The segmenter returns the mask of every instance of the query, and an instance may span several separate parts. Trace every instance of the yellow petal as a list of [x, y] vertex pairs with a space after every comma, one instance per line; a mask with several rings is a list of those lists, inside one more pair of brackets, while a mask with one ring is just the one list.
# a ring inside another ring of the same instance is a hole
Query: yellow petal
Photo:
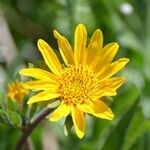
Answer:
[[47, 91], [41, 92], [36, 95], [32, 97], [28, 100], [27, 104], [31, 104], [37, 102], [48, 101], [52, 99], [60, 97], [59, 96], [59, 94], [55, 91], [56, 92], [49, 90]]
[[100, 118], [111, 120], [114, 118], [114, 115], [110, 108], [102, 101], [98, 99], [99, 100], [91, 101], [89, 100], [82, 104], [81, 104], [78, 106], [80, 110], [86, 113], [88, 113]]
[[72, 48], [67, 39], [59, 34], [55, 29], [54, 31], [54, 35], [55, 37], [58, 41], [59, 49], [62, 57], [64, 61], [67, 66], [70, 64], [75, 64], [74, 61], [74, 57]]
[[123, 68], [129, 61], [130, 60], [126, 58], [123, 58], [119, 59], [119, 60], [107, 65], [106, 67], [101, 70], [97, 73], [97, 77], [98, 77], [100, 81], [102, 81], [112, 76]]
[[45, 79], [49, 80], [53, 82], [56, 82], [57, 80], [57, 76], [49, 72], [42, 69], [34, 68], [25, 68], [27, 69], [23, 69], [19, 72], [22, 76], [23, 75], [31, 77], [38, 79]]
[[78, 64], [83, 64], [85, 63], [86, 53], [86, 48], [87, 36], [87, 32], [85, 26], [83, 24], [79, 24], [76, 29], [75, 32], [75, 38], [74, 36], [75, 40], [74, 42], [75, 46], [74, 44], [74, 49], [75, 63]]
[[85, 133], [85, 118], [84, 113], [79, 110], [74, 106], [72, 106], [71, 111], [72, 118], [75, 128], [76, 133], [79, 138], [83, 138], [83, 137]]
[[92, 68], [96, 71], [94, 72], [98, 71], [103, 67], [110, 63], [113, 59], [117, 52], [119, 47], [118, 43], [114, 43], [116, 42], [108, 44], [103, 48], [101, 49], [92, 61], [90, 65], [90, 68]]
[[107, 79], [103, 81], [98, 84], [99, 92], [97, 92], [97, 95], [99, 95], [99, 97], [106, 96], [112, 96], [116, 95], [116, 90], [124, 83], [125, 79], [124, 77], [116, 77], [108, 79]]
[[56, 55], [53, 50], [50, 46], [50, 45], [47, 44], [44, 40], [40, 39], [38, 41], [38, 47], [43, 56], [43, 57], [45, 61], [45, 62], [51, 70], [51, 71], [57, 75], [60, 75], [60, 73], [62, 70], [61, 64], [60, 63]]
[[34, 90], [51, 90], [56, 89], [58, 85], [57, 85], [53, 83], [48, 80], [38, 80], [34, 81], [29, 81], [24, 83], [23, 86], [24, 88]]
[[103, 45], [103, 35], [100, 29], [97, 29], [93, 34], [91, 38], [90, 42], [88, 46], [87, 51], [86, 64], [89, 65], [90, 65], [95, 56], [97, 56], [98, 51], [100, 51]]
[[70, 111], [70, 107], [67, 105], [63, 103], [51, 114], [51, 115], [49, 119], [51, 120], [49, 121], [57, 121], [63, 117], [67, 117], [65, 116], [69, 115]]

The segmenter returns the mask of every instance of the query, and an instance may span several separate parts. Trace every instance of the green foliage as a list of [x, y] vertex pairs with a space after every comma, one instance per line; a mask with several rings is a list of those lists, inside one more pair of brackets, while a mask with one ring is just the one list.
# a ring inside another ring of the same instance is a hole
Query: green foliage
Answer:
[[64, 134], [67, 136], [68, 135], [70, 131], [73, 126], [73, 124], [72, 117], [70, 115], [66, 117], [64, 125]]
[[[18, 103], [5, 97], [6, 91], [5, 85], [10, 81], [23, 80], [19, 75], [18, 70], [24, 65], [32, 67], [33, 65], [46, 69], [47, 67], [41, 59], [40, 53], [38, 53], [36, 43], [38, 38], [42, 38], [49, 42], [51, 46], [55, 49], [56, 53], [59, 54], [57, 45], [53, 35], [53, 30], [56, 29], [66, 36], [73, 44], [74, 28], [78, 23], [84, 23], [86, 26], [90, 37], [96, 28], [101, 28], [104, 34], [104, 44], [111, 42], [116, 41], [121, 45], [117, 57], [128, 57], [130, 60], [129, 64], [120, 74], [126, 77], [127, 80], [125, 85], [118, 91], [118, 95], [111, 100], [107, 99], [106, 102], [110, 104], [110, 106], [115, 114], [115, 119], [112, 121], [108, 121], [90, 117], [87, 117], [87, 126], [86, 135], [83, 140], [79, 140], [74, 134], [72, 126], [72, 121], [68, 116], [65, 123], [65, 130], [68, 136], [65, 136], [62, 130], [62, 125], [64, 122], [57, 123], [53, 126], [50, 122], [46, 121], [35, 129], [31, 136], [35, 149], [42, 149], [42, 135], [45, 128], [44, 124], [48, 125], [49, 129], [47, 132], [55, 134], [51, 138], [56, 141], [57, 146], [62, 150], [77, 150], [75, 149], [84, 150], [148, 150], [150, 146], [150, 71], [149, 67], [150, 63], [150, 27], [150, 4], [148, 0], [92, 0], [61, 0], [46, 0], [42, 1], [38, 0], [0, 0], [0, 17], [3, 16], [7, 23], [9, 31], [16, 46], [15, 50], [17, 54], [11, 63], [8, 63], [6, 59], [1, 63], [1, 52], [0, 55], [0, 75], [1, 71], [6, 74], [4, 83], [0, 83], [0, 149], [6, 150], [13, 149], [16, 142], [20, 135], [19, 131], [22, 125], [29, 123], [44, 106], [44, 104], [39, 105], [35, 105], [28, 107], [26, 103], [28, 96], [23, 101], [21, 111]], [[133, 10], [130, 14], [126, 14], [121, 8], [123, 3], [130, 3]], [[0, 42], [0, 53], [3, 48]], [[53, 144], [50, 140], [49, 145]], [[29, 62], [34, 64], [28, 64]]]
[[108, 136], [103, 146], [102, 145], [102, 149], [107, 150], [111, 149], [112, 146], [115, 149], [122, 149], [122, 146], [124, 142], [125, 135], [127, 134], [127, 130], [130, 123], [137, 108], [138, 102], [138, 100], [136, 100], [130, 108], [123, 116], [119, 121], [112, 131]]
[[11, 111], [9, 110], [7, 114], [8, 114], [9, 118], [9, 120], [14, 127], [21, 127], [22, 122], [21, 118], [19, 114], [13, 111]]

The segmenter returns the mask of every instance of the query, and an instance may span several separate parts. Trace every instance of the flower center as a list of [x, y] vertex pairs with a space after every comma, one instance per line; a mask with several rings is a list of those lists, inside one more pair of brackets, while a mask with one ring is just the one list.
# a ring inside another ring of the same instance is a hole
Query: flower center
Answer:
[[97, 81], [98, 81], [93, 72], [93, 71], [88, 68], [89, 67], [79, 65], [77, 66], [70, 65], [69, 67], [65, 68], [60, 78], [59, 90], [58, 90], [61, 96], [59, 97], [66, 103], [73, 104], [84, 103], [84, 101], [90, 98], [94, 95], [95, 95], [97, 88]]

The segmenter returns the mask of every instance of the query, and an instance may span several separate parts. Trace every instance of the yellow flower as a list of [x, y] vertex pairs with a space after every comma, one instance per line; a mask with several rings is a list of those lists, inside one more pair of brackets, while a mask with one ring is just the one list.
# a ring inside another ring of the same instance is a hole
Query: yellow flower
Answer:
[[128, 63], [129, 59], [125, 58], [122, 58], [112, 63], [112, 61], [118, 50], [119, 46], [117, 43], [111, 43], [103, 47], [103, 36], [101, 30], [97, 29], [92, 36], [89, 44], [87, 46], [87, 32], [83, 24], [79, 24], [76, 28], [75, 33], [74, 47], [74, 51], [66, 38], [54, 30], [54, 35], [58, 42], [59, 50], [65, 64], [65, 67], [61, 65], [59, 60], [51, 47], [44, 40], [40, 39], [38, 41], [38, 47], [43, 56], [45, 62], [51, 71], [47, 71], [42, 69], [36, 68], [30, 68], [21, 70], [20, 74], [32, 77], [38, 80], [26, 82], [24, 85], [25, 88], [40, 91], [37, 95], [34, 96], [29, 99], [28, 104], [44, 101], [49, 101], [49, 103], [53, 102], [53, 99], [58, 100], [61, 102], [58, 108], [51, 114], [50, 119], [52, 121], [56, 121], [63, 117], [65, 117], [70, 114], [72, 118], [78, 138], [82, 138], [85, 133], [85, 114], [87, 113], [97, 117], [112, 120], [114, 116], [111, 110], [101, 99], [102, 97], [107, 96], [112, 96], [116, 95], [116, 91], [123, 83], [125, 79], [124, 77], [111, 77], [116, 73], [124, 67]]
[[7, 93], [8, 97], [9, 97], [13, 100], [18, 101], [16, 102], [21, 103], [23, 98], [27, 93], [28, 95], [28, 90], [23, 87], [23, 83], [18, 81], [14, 82], [16, 83], [12, 83], [10, 84], [9, 82], [8, 87], [8, 92]]

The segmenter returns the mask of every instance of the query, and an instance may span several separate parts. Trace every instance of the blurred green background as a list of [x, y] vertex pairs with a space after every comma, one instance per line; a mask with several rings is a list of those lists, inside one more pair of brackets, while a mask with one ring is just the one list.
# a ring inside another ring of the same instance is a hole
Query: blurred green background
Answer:
[[[18, 71], [22, 67], [27, 66], [29, 62], [36, 64], [38, 59], [43, 59], [37, 49], [36, 43], [39, 38], [43, 38], [55, 49], [57, 49], [57, 43], [53, 36], [53, 30], [55, 29], [68, 38], [73, 45], [73, 39], [75, 27], [78, 23], [84, 23], [87, 29], [89, 38], [98, 27], [102, 30], [104, 35], [104, 44], [105, 44], [115, 41], [120, 44], [120, 49], [116, 58], [122, 57], [126, 57], [130, 58], [130, 62], [120, 74], [123, 74], [127, 79], [125, 84], [118, 91], [118, 95], [114, 97], [110, 105], [110, 106], [115, 114], [115, 119], [112, 121], [103, 120], [88, 116], [87, 119], [87, 128], [85, 137], [82, 140], [78, 139], [73, 131], [67, 136], [64, 135], [63, 130], [63, 120], [56, 123], [51, 123], [47, 121], [42, 122], [33, 132], [31, 136], [33, 149], [38, 150], [150, 150], [150, 1], [148, 0], [0, 0], [0, 103], [2, 103], [6, 84], [19, 78]], [[20, 135], [19, 129], [10, 126], [6, 126], [3, 122], [3, 118], [0, 118], [0, 150], [12, 150]]]

